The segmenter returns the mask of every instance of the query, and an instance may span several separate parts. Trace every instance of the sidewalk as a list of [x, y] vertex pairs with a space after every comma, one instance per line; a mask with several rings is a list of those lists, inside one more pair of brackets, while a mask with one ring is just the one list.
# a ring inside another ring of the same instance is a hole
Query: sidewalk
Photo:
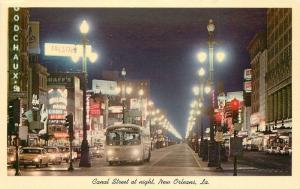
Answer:
[[[221, 162], [222, 171], [215, 168], [217, 167], [208, 167], [208, 161], [202, 161], [202, 158], [199, 157], [197, 153], [196, 153], [187, 145], [193, 155], [199, 166], [201, 170], [206, 171], [213, 171], [217, 172], [224, 171], [233, 171], [234, 169], [234, 167], [233, 160], [229, 158], [230, 159], [226, 162]], [[239, 160], [237, 160], [237, 170], [256, 170], [259, 168], [254, 167], [239, 163]]]

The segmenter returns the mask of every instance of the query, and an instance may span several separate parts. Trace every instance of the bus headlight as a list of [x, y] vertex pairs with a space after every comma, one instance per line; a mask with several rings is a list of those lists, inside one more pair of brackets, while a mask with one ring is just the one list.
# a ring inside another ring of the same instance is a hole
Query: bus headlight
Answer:
[[112, 150], [107, 150], [107, 155], [110, 156], [114, 154], [114, 151]]
[[139, 150], [138, 149], [134, 149], [132, 152], [134, 156], [138, 156], [139, 154]]

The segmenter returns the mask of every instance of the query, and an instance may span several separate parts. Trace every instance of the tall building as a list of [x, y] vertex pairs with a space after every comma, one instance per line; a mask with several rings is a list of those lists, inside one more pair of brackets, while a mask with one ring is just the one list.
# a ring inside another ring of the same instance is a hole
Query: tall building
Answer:
[[265, 108], [266, 110], [265, 101], [266, 93], [265, 80], [267, 60], [267, 44], [266, 33], [262, 32], [256, 34], [250, 42], [247, 49], [250, 56], [251, 64], [252, 75], [251, 84], [251, 112], [250, 123], [249, 136], [256, 140], [256, 142], [260, 148], [266, 146], [265, 138], [263, 133], [266, 129], [265, 124]]
[[[25, 112], [29, 109], [30, 103], [29, 97], [31, 96], [31, 92], [29, 89], [30, 84], [29, 79], [30, 71], [28, 53], [28, 36], [29, 31], [28, 27], [29, 21], [29, 10], [26, 8], [13, 7], [15, 8], [9, 8], [9, 15], [8, 19], [9, 29], [8, 34], [9, 46], [8, 85], [8, 91], [7, 95], [9, 101], [19, 98], [21, 102], [21, 113]], [[19, 131], [20, 135], [20, 139], [22, 140], [22, 145], [26, 145], [26, 139], [27, 141], [26, 133], [28, 130], [28, 123], [25, 119], [21, 119], [20, 127]], [[15, 128], [13, 124], [8, 124], [8, 132], [9, 134], [8, 139], [8, 143], [11, 144], [12, 139], [11, 135], [15, 135]], [[9, 127], [11, 125], [14, 127]]]
[[266, 80], [267, 105], [266, 114], [266, 122], [267, 129], [271, 130], [276, 133], [276, 137], [274, 139], [270, 138], [269, 145], [291, 145], [292, 117], [292, 8], [272, 8], [267, 10], [267, 40], [268, 56]]

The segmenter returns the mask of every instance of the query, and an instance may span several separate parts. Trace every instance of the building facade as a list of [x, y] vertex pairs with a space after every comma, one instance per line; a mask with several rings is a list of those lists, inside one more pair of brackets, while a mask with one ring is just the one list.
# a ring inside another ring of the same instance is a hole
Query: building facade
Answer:
[[267, 144], [266, 142], [268, 135], [266, 137], [263, 132], [266, 131], [266, 127], [265, 120], [266, 118], [265, 113], [266, 107], [265, 103], [266, 93], [265, 81], [267, 60], [267, 44], [266, 33], [261, 32], [256, 34], [250, 42], [247, 49], [250, 56], [252, 73], [252, 79], [251, 102], [251, 111], [249, 135], [249, 140], [261, 149], [265, 148]]
[[266, 79], [267, 106], [266, 113], [266, 123], [267, 129], [275, 133], [274, 139], [270, 138], [269, 145], [278, 146], [288, 145], [291, 146], [292, 142], [291, 132], [292, 130], [292, 9], [288, 8], [272, 8], [267, 10], [267, 43], [268, 55]]
[[74, 137], [75, 135], [74, 144], [76, 145], [80, 145], [82, 138], [83, 134], [82, 127], [83, 122], [82, 108], [83, 104], [82, 102], [83, 98], [83, 94], [80, 88], [80, 80], [78, 74], [68, 73], [50, 73], [47, 79], [48, 95], [48, 129], [47, 133], [52, 136], [52, 141], [48, 144], [53, 145], [68, 145], [68, 134], [67, 130], [64, 125], [65, 121], [65, 116], [72, 112], [74, 119]]

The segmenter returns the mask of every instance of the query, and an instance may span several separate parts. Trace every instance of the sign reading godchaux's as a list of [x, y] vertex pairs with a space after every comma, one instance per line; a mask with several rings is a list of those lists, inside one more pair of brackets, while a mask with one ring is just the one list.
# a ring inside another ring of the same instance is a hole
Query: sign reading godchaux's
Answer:
[[20, 53], [20, 47], [21, 49], [20, 42], [20, 25], [21, 19], [20, 8], [16, 7], [9, 9], [9, 81], [10, 85], [9, 86], [9, 91], [16, 93], [20, 92], [20, 72], [21, 68]]
[[[76, 56], [81, 57], [83, 54], [83, 45], [69, 44], [51, 43], [45, 43], [44, 48], [45, 57], [46, 56], [62, 56], [69, 57]], [[92, 49], [91, 45], [87, 45], [86, 48], [86, 54], [87, 56], [92, 53]]]

